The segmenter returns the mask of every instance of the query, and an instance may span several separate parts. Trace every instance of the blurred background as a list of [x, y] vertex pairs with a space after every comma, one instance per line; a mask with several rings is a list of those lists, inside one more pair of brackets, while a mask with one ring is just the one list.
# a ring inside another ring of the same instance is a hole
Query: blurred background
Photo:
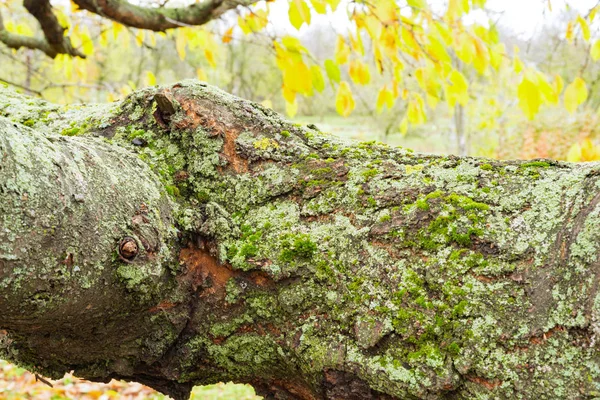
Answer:
[[[597, 0], [550, 1], [546, 0], [489, 0], [483, 8], [473, 8], [463, 18], [464, 24], [483, 24], [503, 46], [504, 67], [481, 74], [468, 66], [460, 70], [469, 83], [469, 100], [461, 110], [462, 123], [457, 125], [455, 109], [442, 100], [433, 108], [427, 103], [427, 118], [423, 123], [401, 126], [409, 104], [399, 96], [391, 108], [378, 113], [375, 105], [386, 76], [376, 73], [372, 42], [363, 32], [364, 60], [371, 72], [369, 84], [353, 84], [346, 69], [341, 69], [341, 80], [351, 81], [355, 108], [347, 118], [336, 112], [336, 85], [326, 84], [322, 92], [315, 91], [311, 96], [298, 96], [293, 119], [301, 123], [314, 123], [323, 131], [359, 140], [377, 140], [426, 152], [465, 154], [505, 159], [547, 157], [565, 160], [573, 144], [592, 146], [597, 138], [600, 68], [590, 55], [599, 24], [588, 17], [597, 5]], [[304, 58], [321, 67], [325, 60], [334, 58], [338, 36], [343, 36], [354, 29], [349, 19], [351, 1], [341, 2], [333, 13], [329, 8], [325, 15], [314, 13], [311, 22], [296, 30], [288, 18], [289, 0], [259, 2], [256, 9], [270, 8], [264, 26], [246, 33], [240, 23], [246, 11], [234, 10], [200, 28], [171, 30], [167, 34], [131, 29], [78, 9], [66, 0], [53, 3], [74, 44], [89, 54], [86, 60], [59, 54], [54, 60], [39, 51], [27, 49], [14, 50], [0, 45], [0, 81], [31, 94], [59, 103], [98, 102], [113, 101], [147, 85], [166, 84], [189, 78], [204, 80], [238, 96], [260, 102], [285, 115], [287, 103], [282, 94], [282, 69], [278, 66], [273, 42], [287, 35], [299, 38], [306, 51]], [[517, 91], [523, 72], [528, 67], [547, 75], [550, 81], [558, 74], [567, 85], [579, 76], [586, 82], [588, 94], [583, 104], [570, 114], [561, 104], [543, 105], [532, 121], [520, 108]], [[31, 35], [38, 31], [37, 21], [26, 11], [18, 0], [0, 0], [0, 9], [8, 31]], [[403, 56], [402, 89], [418, 90], [419, 82], [415, 74], [423, 65]], [[580, 16], [587, 18], [592, 39], [582, 39], [578, 22]], [[443, 0], [429, 0], [431, 10], [444, 10], [448, 2]], [[168, 6], [187, 2], [172, 0]]]

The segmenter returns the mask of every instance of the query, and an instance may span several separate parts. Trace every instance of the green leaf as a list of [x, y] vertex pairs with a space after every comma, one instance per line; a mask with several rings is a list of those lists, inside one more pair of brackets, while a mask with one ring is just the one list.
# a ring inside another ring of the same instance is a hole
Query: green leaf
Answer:
[[336, 83], [339, 83], [341, 79], [341, 73], [339, 67], [333, 60], [327, 59], [324, 64], [326, 71], [327, 74], [330, 80]]

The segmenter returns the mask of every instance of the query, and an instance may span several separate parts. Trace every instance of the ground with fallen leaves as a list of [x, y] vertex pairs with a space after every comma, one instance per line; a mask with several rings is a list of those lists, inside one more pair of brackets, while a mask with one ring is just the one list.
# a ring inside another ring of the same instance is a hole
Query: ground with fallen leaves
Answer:
[[[21, 368], [15, 366], [0, 359], [0, 399], [5, 400], [134, 400], [169, 400], [170, 398], [158, 393], [152, 389], [138, 383], [131, 383], [113, 380], [107, 384], [91, 382], [77, 378], [70, 374], [66, 374], [61, 380], [47, 380], [47, 384], [37, 379], [35, 375]], [[231, 383], [220, 383], [214, 385], [199, 387], [195, 387], [190, 400], [258, 400], [263, 398], [256, 395], [253, 388], [248, 385], [238, 385]]]

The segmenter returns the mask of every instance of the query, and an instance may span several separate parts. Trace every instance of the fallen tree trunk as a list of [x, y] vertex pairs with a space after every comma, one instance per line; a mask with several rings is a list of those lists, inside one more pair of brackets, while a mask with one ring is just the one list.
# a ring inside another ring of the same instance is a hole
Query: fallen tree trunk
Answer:
[[0, 89], [0, 250], [0, 356], [53, 378], [73, 369], [82, 378], [105, 381], [115, 377], [142, 382], [180, 399], [187, 397], [193, 385], [225, 381], [248, 382], [269, 398], [327, 399], [548, 398], [590, 398], [600, 394], [598, 262], [600, 181], [598, 164], [577, 165], [550, 161], [501, 161], [418, 154], [372, 142], [348, 144], [320, 132], [316, 127], [290, 124], [271, 111], [197, 82], [184, 82], [174, 86], [140, 90], [118, 104], [59, 107]]

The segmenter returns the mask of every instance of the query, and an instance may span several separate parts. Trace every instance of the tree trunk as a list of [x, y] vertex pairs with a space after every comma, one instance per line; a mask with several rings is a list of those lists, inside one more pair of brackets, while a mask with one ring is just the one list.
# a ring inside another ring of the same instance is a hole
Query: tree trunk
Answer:
[[502, 161], [418, 154], [372, 142], [348, 144], [315, 129], [288, 123], [270, 110], [190, 80], [170, 87], [152, 88], [136, 92], [118, 104], [58, 107], [0, 89], [0, 184], [0, 356], [52, 378], [72, 369], [80, 377], [104, 382], [114, 377], [142, 382], [182, 400], [194, 385], [225, 381], [248, 382], [269, 398], [310, 399], [351, 399], [592, 398], [600, 393], [598, 259], [600, 212], [599, 164], [576, 165], [551, 161]]

